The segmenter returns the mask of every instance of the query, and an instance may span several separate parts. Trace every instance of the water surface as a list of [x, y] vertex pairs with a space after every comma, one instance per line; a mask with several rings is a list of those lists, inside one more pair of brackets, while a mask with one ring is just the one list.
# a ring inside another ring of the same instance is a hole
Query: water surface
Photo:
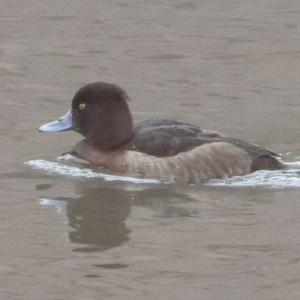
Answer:
[[0, 177], [1, 198], [0, 225], [1, 253], [0, 257], [1, 299], [75, 299], [299, 299], [300, 249], [300, 190], [298, 184], [288, 185], [298, 179], [297, 172], [285, 177], [287, 185], [275, 187], [256, 184], [244, 187], [228, 185], [184, 186], [130, 181], [110, 180], [59, 175], [32, 168], [23, 162], [39, 160], [55, 162], [58, 155], [69, 150], [80, 138], [76, 133], [41, 135], [35, 130], [39, 125], [62, 115], [67, 109], [74, 92], [83, 84], [98, 80], [116, 83], [125, 88], [132, 99], [131, 105], [135, 119], [153, 118], [175, 118], [243, 138], [283, 154], [290, 161], [300, 160], [299, 115], [300, 42], [299, 31], [300, 4], [297, 0], [279, 1], [270, 0], [194, 1], [123, 1], [76, 1], [2, 1], [0, 5], [0, 60], [1, 100], [0, 119], [2, 163]]

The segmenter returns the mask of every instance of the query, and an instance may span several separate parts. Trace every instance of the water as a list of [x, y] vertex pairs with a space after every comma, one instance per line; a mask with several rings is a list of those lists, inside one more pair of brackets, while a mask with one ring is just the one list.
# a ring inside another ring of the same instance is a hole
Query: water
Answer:
[[[141, 184], [151, 183], [156, 184], [177, 184], [173, 182], [161, 182], [157, 179], [145, 178], [139, 178], [115, 175], [103, 173], [99, 170], [93, 170], [87, 167], [82, 167], [87, 164], [82, 160], [76, 158], [69, 154], [59, 157], [59, 161], [48, 161], [40, 159], [27, 161], [25, 164], [35, 169], [43, 171], [49, 174], [73, 177], [78, 177], [83, 179], [92, 178], [97, 178], [106, 181], [114, 181]], [[300, 188], [300, 177], [299, 162], [287, 163], [293, 168], [286, 170], [269, 171], [263, 170], [244, 176], [237, 176], [220, 180], [211, 180], [204, 185], [214, 186], [235, 187], [261, 187], [268, 188], [266, 187], [275, 188]], [[78, 166], [73, 166], [63, 163], [64, 161], [82, 163]]]
[[42, 160], [32, 160], [25, 162], [25, 165], [31, 166], [32, 168], [37, 169], [43, 170], [47, 173], [58, 175], [62, 175], [74, 177], [89, 178], [97, 178], [102, 179], [105, 181], [121, 181], [136, 183], [136, 184], [143, 183], [160, 183], [160, 181], [156, 179], [150, 179], [146, 178], [144, 179], [125, 176], [121, 176], [103, 173], [98, 171], [94, 171], [89, 168], [81, 168], [73, 166], [69, 166], [61, 163]]
[[73, 94], [82, 84], [98, 80], [116, 83], [125, 88], [132, 99], [130, 103], [135, 119], [152, 118], [174, 118], [243, 138], [281, 153], [289, 161], [299, 161], [299, 126], [300, 104], [299, 100], [300, 54], [299, 24], [300, 4], [297, 0], [213, 1], [106, 1], [13, 1], [0, 1], [0, 59], [1, 101], [0, 118], [2, 164], [0, 174], [1, 201], [0, 222], [1, 253], [0, 257], [1, 299], [198, 299], [299, 299], [300, 245], [299, 234], [300, 192], [298, 171], [278, 172], [259, 172], [246, 177], [214, 182], [204, 186], [186, 186], [153, 182], [137, 182], [135, 178], [116, 178], [91, 170], [86, 166], [55, 159], [59, 155], [69, 150], [81, 137], [75, 133], [44, 135], [37, 133], [37, 127], [62, 115], [68, 108]]

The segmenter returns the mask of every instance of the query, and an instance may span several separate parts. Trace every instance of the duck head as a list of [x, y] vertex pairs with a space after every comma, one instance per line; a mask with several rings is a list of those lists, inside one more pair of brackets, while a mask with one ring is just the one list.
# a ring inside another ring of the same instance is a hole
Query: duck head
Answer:
[[125, 144], [131, 139], [133, 132], [133, 126], [132, 117], [128, 105], [129, 98], [124, 90], [115, 85], [102, 82], [97, 82], [82, 86], [73, 97], [71, 110], [57, 120], [43, 125], [39, 129], [40, 132], [57, 132], [70, 130], [74, 130], [83, 135], [86, 139], [88, 143], [100, 150], [110, 150]]

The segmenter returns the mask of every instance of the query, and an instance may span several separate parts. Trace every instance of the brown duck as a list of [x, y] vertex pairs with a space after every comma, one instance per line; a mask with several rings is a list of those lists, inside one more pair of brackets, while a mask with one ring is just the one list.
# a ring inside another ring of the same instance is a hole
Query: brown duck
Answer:
[[83, 135], [85, 139], [76, 144], [71, 153], [76, 156], [87, 161], [91, 166], [101, 168], [114, 173], [145, 178], [157, 178], [163, 181], [173, 181], [187, 183], [202, 183], [212, 179], [220, 179], [240, 175], [245, 175], [258, 170], [273, 170], [286, 168], [285, 164], [279, 161], [276, 153], [265, 149], [237, 138], [231, 138], [214, 131], [203, 130], [194, 125], [172, 120], [147, 120], [133, 123], [132, 117], [128, 104], [128, 97], [125, 91], [116, 85], [102, 82], [96, 82], [83, 86], [73, 97], [71, 110], [58, 120], [44, 125], [38, 129], [42, 132], [54, 132], [70, 130], [74, 130]]

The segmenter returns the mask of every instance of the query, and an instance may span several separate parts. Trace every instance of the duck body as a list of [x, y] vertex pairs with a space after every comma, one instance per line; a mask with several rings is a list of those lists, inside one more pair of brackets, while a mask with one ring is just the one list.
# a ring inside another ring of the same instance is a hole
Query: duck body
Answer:
[[184, 183], [202, 183], [212, 179], [220, 179], [240, 175], [245, 175], [258, 170], [272, 170], [285, 168], [284, 164], [278, 160], [276, 153], [239, 139], [227, 137], [215, 131], [204, 130], [192, 124], [171, 120], [147, 120], [133, 123], [128, 104], [129, 99], [125, 91], [115, 85], [101, 82], [96, 82], [82, 87], [73, 98], [71, 111], [57, 121], [46, 124], [40, 127], [40, 131], [44, 132], [63, 131], [72, 129], [82, 134], [85, 138], [72, 149], [72, 154], [85, 160], [93, 167], [101, 168], [115, 173], [146, 178], [157, 178], [163, 181], [172, 181]]

